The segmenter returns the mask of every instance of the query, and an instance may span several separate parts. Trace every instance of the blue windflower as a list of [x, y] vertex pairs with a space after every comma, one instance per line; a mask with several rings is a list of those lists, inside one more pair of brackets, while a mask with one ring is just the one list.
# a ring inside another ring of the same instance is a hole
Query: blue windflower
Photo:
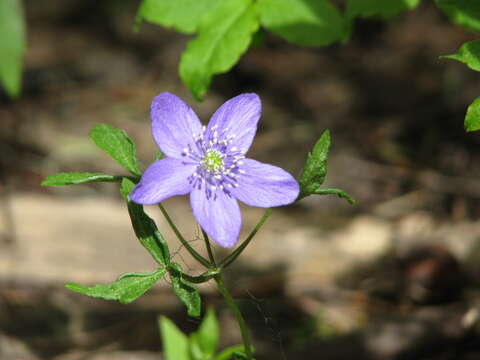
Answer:
[[172, 94], [165, 92], [154, 98], [151, 106], [152, 128], [153, 138], [166, 157], [151, 164], [147, 169], [130, 195], [131, 199], [136, 203], [150, 205], [159, 203], [172, 196], [190, 194], [190, 201], [194, 216], [200, 225], [213, 240], [224, 247], [232, 247], [238, 239], [241, 226], [241, 214], [237, 200], [251, 206], [267, 208], [289, 204], [295, 201], [299, 193], [299, 184], [289, 173], [278, 167], [262, 163], [245, 157], [255, 135], [258, 121], [261, 115], [261, 105], [259, 97], [255, 94], [243, 94], [226, 101], [213, 115], [208, 125], [203, 127], [194, 111], [179, 98]]

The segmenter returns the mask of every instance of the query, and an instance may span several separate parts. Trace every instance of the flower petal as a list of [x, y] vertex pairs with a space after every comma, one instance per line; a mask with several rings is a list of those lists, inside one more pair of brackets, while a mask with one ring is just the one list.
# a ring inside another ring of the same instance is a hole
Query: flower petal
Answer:
[[243, 153], [247, 152], [254, 138], [257, 128], [257, 124], [261, 114], [261, 103], [258, 95], [251, 93], [246, 93], [235, 97], [224, 103], [212, 116], [207, 128], [207, 137], [212, 131], [213, 126], [217, 126], [216, 130], [221, 137], [224, 130], [227, 136], [234, 135], [235, 137], [229, 147], [237, 147]]
[[238, 239], [241, 226], [241, 215], [238, 203], [236, 199], [227, 195], [222, 191], [217, 191], [214, 197], [207, 198], [205, 188], [192, 190], [190, 196], [190, 200], [194, 216], [200, 225], [213, 240], [220, 245], [228, 248], [233, 246]]
[[182, 161], [174, 158], [166, 158], [155, 162], [150, 165], [142, 176], [140, 181], [135, 187], [129, 196], [132, 201], [141, 204], [150, 205], [159, 203], [169, 197], [176, 195], [183, 195], [189, 193], [192, 187], [187, 178], [195, 172], [195, 165], [183, 164]]
[[202, 126], [195, 112], [177, 96], [167, 92], [164, 92], [155, 97], [151, 105], [152, 130], [153, 136], [157, 144], [163, 153], [170, 157], [181, 158], [181, 154], [184, 148], [194, 145], [194, 135], [200, 135]]
[[299, 184], [289, 173], [278, 167], [263, 163], [248, 158], [243, 160], [243, 164], [239, 167], [245, 172], [237, 178], [237, 183], [238, 187], [232, 189], [231, 192], [237, 199], [248, 205], [265, 208], [286, 205], [295, 201], [299, 194]]

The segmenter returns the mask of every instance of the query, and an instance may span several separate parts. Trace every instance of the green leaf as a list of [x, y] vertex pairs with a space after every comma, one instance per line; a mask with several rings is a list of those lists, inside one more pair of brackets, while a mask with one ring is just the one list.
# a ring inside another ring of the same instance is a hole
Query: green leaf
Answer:
[[[238, 360], [250, 360], [247, 356], [243, 351], [235, 351], [233, 354], [233, 359]], [[251, 359], [254, 360], [256, 359]]]
[[220, 2], [220, 0], [177, 0], [173, 1], [169, 0], [143, 0], [137, 13], [137, 21], [140, 22], [143, 20], [169, 28], [173, 28], [180, 32], [190, 34], [196, 32], [200, 23], [209, 12], [213, 11]]
[[0, 42], [0, 80], [8, 95], [14, 98], [20, 94], [22, 73], [23, 57], [26, 48], [24, 16], [21, 1], [19, 0], [0, 0], [0, 34], [2, 34], [2, 38]]
[[142, 295], [152, 287], [166, 272], [166, 268], [162, 268], [150, 273], [131, 273], [122, 275], [116, 282], [106, 285], [97, 285], [90, 287], [74, 283], [69, 283], [65, 285], [68, 289], [94, 298], [98, 298], [106, 300], [115, 300], [125, 304], [132, 302]]
[[284, 38], [291, 43], [308, 46], [324, 46], [343, 39], [346, 34], [348, 29], [348, 25], [344, 18], [335, 6], [326, 0], [258, 0], [261, 25], [276, 34]]
[[201, 100], [205, 94], [211, 82], [212, 76], [230, 70], [240, 57], [249, 47], [253, 35], [259, 27], [254, 0], [223, 0], [214, 10], [206, 15], [200, 26], [198, 36], [189, 42], [186, 49], [182, 55], [179, 70], [181, 78], [197, 100]]
[[470, 30], [476, 31], [480, 31], [480, 1], [474, 0], [436, 0], [436, 4], [450, 19], [450, 20], [458, 25]]
[[388, 19], [404, 11], [416, 9], [415, 8], [419, 5], [421, 0], [348, 0], [346, 8], [346, 16], [351, 19], [357, 17], [378, 17]]
[[311, 153], [309, 153], [299, 181], [301, 191], [298, 200], [310, 195], [324, 195], [333, 194], [348, 201], [351, 205], [355, 205], [355, 200], [348, 194], [342, 190], [338, 189], [320, 189], [325, 179], [327, 172], [327, 165], [328, 155], [331, 143], [330, 131], [325, 130], [318, 141], [316, 143]]
[[163, 346], [163, 350], [165, 355], [165, 360], [190, 360], [188, 349], [188, 338], [176, 327], [174, 323], [167, 318], [162, 315], [159, 319], [159, 324]]
[[215, 357], [215, 360], [229, 360], [235, 355], [233, 354], [244, 353], [244, 346], [242, 345], [235, 345], [225, 349]]
[[308, 154], [308, 157], [303, 170], [299, 181], [301, 190], [299, 198], [301, 198], [315, 193], [324, 182], [327, 172], [327, 162], [328, 154], [331, 142], [330, 132], [326, 129], [324, 132], [316, 143], [311, 153]]
[[136, 150], [135, 145], [131, 139], [127, 136], [125, 132], [107, 124], [100, 124], [95, 124], [90, 133], [90, 136], [96, 145], [126, 169], [136, 176], [140, 176], [141, 172], [136, 157]]
[[211, 358], [204, 354], [201, 346], [200, 341], [196, 333], [192, 333], [189, 338], [189, 355], [191, 360], [206, 360]]
[[465, 130], [469, 132], [479, 130], [480, 128], [480, 97], [479, 97], [474, 100], [474, 102], [468, 107], [467, 111], [464, 124]]
[[215, 314], [212, 308], [209, 308], [200, 326], [196, 332], [191, 335], [194, 340], [199, 346], [201, 351], [207, 358], [211, 358], [214, 354], [216, 350], [218, 344], [219, 338], [219, 333], [218, 322], [216, 318]]
[[57, 173], [59, 174], [52, 175], [43, 180], [41, 184], [43, 186], [63, 186], [79, 184], [87, 183], [92, 182], [119, 182], [125, 177], [121, 176], [116, 176], [98, 173]]
[[128, 197], [135, 185], [131, 180], [124, 178], [122, 182], [120, 190], [122, 195], [126, 200], [131, 222], [136, 235], [140, 242], [148, 251], [157, 263], [167, 266], [170, 262], [170, 255], [167, 242], [159, 231], [155, 223], [143, 210], [143, 206], [132, 202]]
[[333, 188], [328, 188], [326, 189], [318, 189], [312, 194], [321, 195], [328, 195], [332, 194], [344, 199], [352, 205], [355, 205], [355, 200], [347, 193], [342, 190]]
[[182, 270], [179, 264], [171, 262], [170, 267], [170, 277], [175, 295], [186, 305], [188, 315], [194, 317], [199, 317], [201, 309], [201, 299], [198, 291], [196, 286], [186, 280], [182, 276]]
[[477, 41], [472, 41], [464, 43], [457, 51], [455, 54], [443, 56], [439, 57], [442, 58], [453, 59], [461, 62], [467, 65], [471, 69], [476, 71], [480, 71], [480, 40], [475, 40]]

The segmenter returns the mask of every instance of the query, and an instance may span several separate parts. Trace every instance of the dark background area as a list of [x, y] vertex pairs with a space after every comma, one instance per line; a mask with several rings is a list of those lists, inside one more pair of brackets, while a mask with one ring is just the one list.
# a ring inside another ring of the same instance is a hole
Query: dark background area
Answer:
[[[189, 37], [145, 23], [138, 34], [132, 31], [136, 5], [129, 1], [26, 1], [28, 40], [22, 96], [14, 102], [0, 93], [0, 194], [1, 198], [0, 281], [0, 359], [159, 359], [161, 346], [156, 325], [157, 314], [169, 316], [186, 332], [198, 326], [163, 287], [156, 288], [143, 299], [127, 306], [83, 298], [64, 289], [61, 265], [55, 275], [43, 268], [41, 259], [34, 263], [20, 250], [37, 246], [66, 262], [84, 257], [87, 269], [95, 274], [95, 255], [68, 252], [78, 228], [71, 227], [71, 238], [55, 238], [59, 224], [69, 226], [62, 203], [83, 209], [85, 198], [100, 203], [112, 200], [123, 211], [116, 186], [100, 184], [64, 189], [40, 188], [42, 178], [59, 171], [120, 172], [119, 168], [89, 144], [88, 131], [95, 122], [107, 122], [125, 130], [137, 142], [139, 158], [148, 165], [156, 150], [149, 131], [149, 106], [152, 98], [161, 91], [174, 92], [191, 105], [205, 122], [213, 111], [226, 100], [243, 92], [257, 92], [263, 101], [263, 117], [250, 157], [281, 166], [298, 176], [307, 152], [326, 128], [332, 132], [333, 143], [326, 186], [342, 188], [358, 200], [355, 208], [334, 197], [310, 198], [278, 212], [279, 220], [269, 225], [254, 251], [245, 254], [227, 275], [252, 332], [259, 359], [480, 359], [480, 266], [480, 227], [476, 222], [480, 215], [480, 139], [477, 133], [464, 133], [463, 119], [467, 106], [480, 94], [479, 75], [459, 63], [438, 58], [451, 53], [474, 35], [452, 25], [430, 2], [387, 22], [378, 20], [357, 20], [351, 40], [344, 44], [312, 49], [292, 45], [265, 33], [262, 44], [252, 48], [229, 73], [216, 76], [203, 104], [196, 104], [178, 78], [176, 65]], [[222, 331], [222, 345], [240, 342], [232, 317], [210, 286], [203, 289], [203, 300], [218, 310]], [[52, 214], [50, 222], [32, 222], [34, 208]], [[283, 226], [289, 228], [289, 243], [275, 241]], [[33, 244], [24, 234], [42, 233]], [[245, 212], [246, 224], [258, 213]], [[178, 205], [178, 215], [188, 208]], [[80, 268], [76, 270], [80, 279], [85, 270]], [[94, 242], [91, 251], [101, 251]], [[121, 241], [135, 241], [133, 235]]]

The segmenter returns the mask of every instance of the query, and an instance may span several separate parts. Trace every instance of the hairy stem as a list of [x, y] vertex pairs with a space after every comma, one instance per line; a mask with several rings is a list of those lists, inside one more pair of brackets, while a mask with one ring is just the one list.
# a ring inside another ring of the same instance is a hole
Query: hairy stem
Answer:
[[220, 262], [219, 267], [220, 269], [225, 268], [231, 264], [243, 251], [247, 246], [266, 221], [271, 214], [273, 209], [268, 208], [264, 213], [262, 217], [255, 227], [249, 235], [233, 252]]
[[202, 256], [192, 247], [190, 245], [187, 240], [183, 237], [178, 229], [170, 217], [168, 213], [161, 203], [158, 204], [158, 205], [162, 213], [172, 229], [175, 234], [182, 244], [187, 250], [197, 261], [203, 265], [208, 268], [212, 268], [212, 264], [206, 259]]
[[210, 261], [216, 269], [216, 263], [213, 251], [210, 243], [209, 238], [205, 231], [204, 232], [203, 228], [201, 229], [205, 243]]
[[235, 303], [231, 295], [225, 286], [223, 277], [221, 273], [216, 274], [213, 279], [216, 281], [218, 288], [231, 310], [234, 314], [240, 330], [243, 342], [245, 353], [248, 360], [253, 360], [251, 342], [249, 333], [242, 315], [239, 309]]

